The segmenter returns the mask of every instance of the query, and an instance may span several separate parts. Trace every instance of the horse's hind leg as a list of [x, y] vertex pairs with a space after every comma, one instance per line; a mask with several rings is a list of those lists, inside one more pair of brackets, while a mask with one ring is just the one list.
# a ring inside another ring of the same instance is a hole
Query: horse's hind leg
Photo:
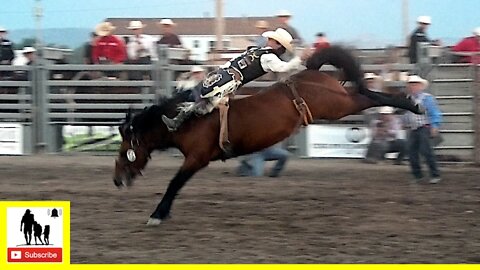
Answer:
[[383, 105], [386, 106], [390, 106], [408, 110], [414, 113], [418, 114], [422, 114], [424, 110], [420, 105], [416, 104], [410, 99], [403, 95], [394, 95], [385, 93], [370, 91], [372, 90], [363, 89], [362, 94], [364, 95], [376, 102], [377, 102], [379, 106]]

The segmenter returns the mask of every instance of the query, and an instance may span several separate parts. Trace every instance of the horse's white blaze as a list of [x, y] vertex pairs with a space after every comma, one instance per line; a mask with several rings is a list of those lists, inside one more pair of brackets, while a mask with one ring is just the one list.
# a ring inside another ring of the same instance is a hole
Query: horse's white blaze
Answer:
[[149, 226], [156, 226], [160, 225], [162, 221], [161, 219], [151, 218], [150, 218], [147, 223], [146, 225]]

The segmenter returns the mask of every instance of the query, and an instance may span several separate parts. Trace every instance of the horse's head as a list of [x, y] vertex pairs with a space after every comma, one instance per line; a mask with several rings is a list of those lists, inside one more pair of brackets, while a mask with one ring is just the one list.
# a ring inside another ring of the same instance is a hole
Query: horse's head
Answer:
[[129, 186], [133, 185], [133, 181], [137, 175], [142, 175], [142, 170], [146, 165], [150, 157], [151, 151], [146, 136], [135, 129], [131, 112], [129, 111], [123, 124], [118, 128], [122, 138], [121, 146], [119, 150], [119, 154], [115, 162], [114, 183], [117, 187], [121, 187], [122, 185]]

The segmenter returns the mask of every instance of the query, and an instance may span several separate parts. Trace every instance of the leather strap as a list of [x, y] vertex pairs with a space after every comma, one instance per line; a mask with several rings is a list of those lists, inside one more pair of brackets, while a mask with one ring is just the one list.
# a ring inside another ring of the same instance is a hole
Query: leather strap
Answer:
[[293, 81], [289, 79], [288, 78], [285, 82], [285, 83], [291, 91], [294, 97], [292, 101], [296, 109], [299, 113], [301, 117], [302, 121], [302, 125], [307, 126], [312, 123], [313, 123], [313, 118], [310, 110], [307, 104], [303, 98], [299, 95], [296, 89], [295, 85]]
[[229, 153], [231, 150], [231, 144], [228, 138], [228, 118], [229, 102], [229, 98], [225, 97], [218, 103], [219, 113], [220, 126], [219, 143], [220, 148], [226, 153]]

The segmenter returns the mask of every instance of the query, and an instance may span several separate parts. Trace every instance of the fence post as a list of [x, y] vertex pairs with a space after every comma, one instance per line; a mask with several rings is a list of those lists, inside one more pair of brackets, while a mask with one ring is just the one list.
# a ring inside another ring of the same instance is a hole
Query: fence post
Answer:
[[156, 89], [156, 101], [161, 96], [169, 95], [171, 92], [170, 90], [169, 92], [170, 86], [171, 75], [169, 73], [170, 68], [169, 65], [169, 50], [167, 46], [162, 44], [158, 46], [158, 61], [156, 67], [158, 75], [155, 80], [156, 82], [155, 84], [159, 86]]
[[479, 75], [480, 69], [480, 65], [475, 63], [474, 68], [474, 87], [473, 91], [474, 105], [474, 126], [474, 163], [476, 166], [480, 166], [480, 73]]
[[39, 58], [33, 67], [32, 89], [34, 98], [35, 109], [35, 113], [33, 118], [35, 122], [34, 129], [35, 138], [34, 143], [36, 153], [45, 153], [48, 149], [48, 145], [46, 141], [48, 134], [48, 121], [47, 117], [48, 113], [47, 98], [47, 71], [45, 67], [45, 63], [43, 59]]

